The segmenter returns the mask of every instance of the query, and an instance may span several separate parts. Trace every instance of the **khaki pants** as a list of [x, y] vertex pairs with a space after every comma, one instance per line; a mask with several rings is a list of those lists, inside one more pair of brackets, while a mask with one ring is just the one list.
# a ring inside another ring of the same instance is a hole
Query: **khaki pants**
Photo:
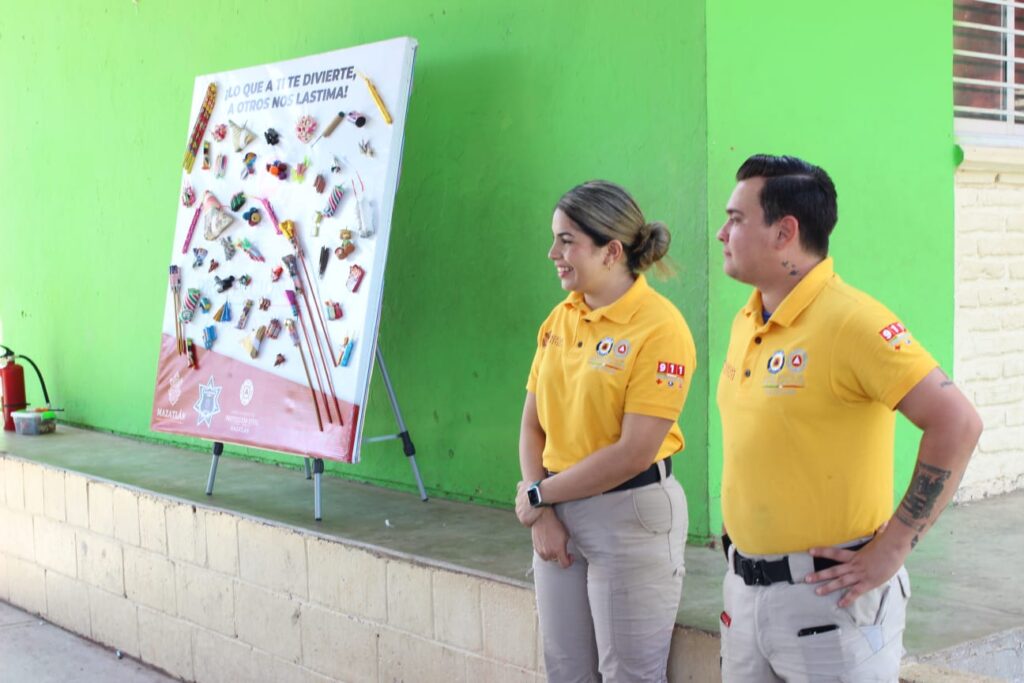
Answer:
[[602, 681], [606, 683], [665, 682], [668, 653], [679, 604], [684, 573], [683, 556], [688, 520], [685, 496], [679, 483], [671, 476], [658, 483], [557, 505], [554, 510], [570, 534], [568, 549], [575, 559], [572, 566], [564, 570], [555, 562], [543, 562], [535, 553], [533, 563], [537, 600], [548, 680], [554, 683]]
[[[735, 545], [729, 551], [730, 566], [725, 576], [723, 590], [725, 613], [720, 620], [722, 667], [722, 680], [726, 683], [825, 683], [897, 682], [898, 678], [907, 601], [910, 595], [909, 577], [903, 567], [887, 583], [862, 595], [847, 609], [836, 606], [843, 590], [820, 596], [813, 592], [818, 585], [801, 583], [802, 578], [813, 571], [813, 558], [804, 552], [788, 555], [791, 575], [797, 583], [777, 583], [766, 586], [749, 586], [732, 570]], [[743, 554], [746, 558], [774, 560], [780, 557]]]

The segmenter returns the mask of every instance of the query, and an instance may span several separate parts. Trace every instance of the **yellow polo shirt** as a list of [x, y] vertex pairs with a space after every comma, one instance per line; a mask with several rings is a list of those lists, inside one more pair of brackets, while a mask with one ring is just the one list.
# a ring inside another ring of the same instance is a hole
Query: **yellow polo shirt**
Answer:
[[937, 364], [890, 310], [842, 281], [834, 272], [831, 257], [813, 268], [780, 304], [767, 323], [762, 322], [761, 294], [756, 290], [734, 319], [727, 356], [719, 382], [717, 398], [722, 421], [723, 453], [722, 511], [726, 529], [739, 550], [753, 554], [787, 553], [836, 544], [873, 533], [892, 513], [895, 407]]
[[[546, 435], [542, 465], [551, 472], [563, 471], [599, 449], [619, 441], [622, 421], [626, 412], [677, 420], [684, 404], [696, 362], [695, 345], [686, 322], [674, 305], [648, 285], [642, 274], [623, 296], [607, 306], [591, 310], [580, 293], [573, 292], [552, 311], [539, 330], [537, 348], [526, 389], [536, 395], [539, 421]], [[683, 449], [685, 440], [677, 424], [673, 424], [655, 459], [662, 460]]]

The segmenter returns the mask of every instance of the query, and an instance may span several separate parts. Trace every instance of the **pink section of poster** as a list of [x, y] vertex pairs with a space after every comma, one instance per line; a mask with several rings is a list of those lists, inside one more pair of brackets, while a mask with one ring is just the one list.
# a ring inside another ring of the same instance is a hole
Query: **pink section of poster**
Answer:
[[189, 368], [185, 355], [178, 355], [174, 336], [163, 334], [151, 426], [153, 430], [343, 462], [351, 462], [359, 407], [338, 398], [337, 407], [333, 398], [316, 393], [324, 429], [319, 429], [311, 391], [309, 387], [201, 347], [196, 348], [198, 369]]

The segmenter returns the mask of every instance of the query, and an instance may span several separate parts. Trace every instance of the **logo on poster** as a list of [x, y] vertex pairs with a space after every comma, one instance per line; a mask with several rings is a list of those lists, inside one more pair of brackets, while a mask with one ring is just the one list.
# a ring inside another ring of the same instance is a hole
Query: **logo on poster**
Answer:
[[215, 386], [213, 376], [211, 376], [206, 384], [199, 385], [199, 398], [193, 407], [198, 414], [197, 427], [205, 422], [208, 427], [212, 427], [212, 418], [216, 415], [220, 413], [219, 396], [222, 390], [221, 386]]
[[168, 393], [168, 400], [171, 406], [175, 406], [181, 396], [182, 391], [181, 390], [183, 382], [179, 371], [175, 371], [174, 375], [170, 378], [170, 387]]
[[254, 384], [250, 379], [246, 379], [241, 386], [239, 396], [239, 400], [243, 406], [248, 406], [254, 395]]

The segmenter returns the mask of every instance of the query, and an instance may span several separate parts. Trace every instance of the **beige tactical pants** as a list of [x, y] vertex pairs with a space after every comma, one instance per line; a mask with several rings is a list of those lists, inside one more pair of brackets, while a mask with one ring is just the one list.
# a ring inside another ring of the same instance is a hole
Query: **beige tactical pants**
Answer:
[[537, 601], [548, 680], [554, 683], [625, 682], [665, 682], [669, 647], [680, 600], [684, 571], [683, 556], [688, 520], [685, 496], [679, 482], [670, 476], [659, 483], [556, 505], [554, 510], [570, 534], [568, 549], [576, 561], [565, 570], [555, 562], [544, 562], [535, 553], [533, 562]]
[[[821, 597], [814, 592], [816, 585], [799, 582], [813, 570], [813, 558], [804, 552], [789, 555], [790, 572], [796, 583], [777, 583], [766, 586], [749, 586], [732, 570], [735, 545], [729, 551], [729, 568], [723, 583], [724, 612], [720, 620], [722, 667], [722, 680], [726, 683], [814, 683], [835, 682], [850, 683], [873, 682], [897, 683], [898, 679], [907, 601], [910, 595], [910, 581], [904, 567], [886, 583], [863, 595], [847, 608], [837, 607], [842, 590]], [[775, 560], [781, 556], [748, 555], [744, 554], [745, 558]]]

